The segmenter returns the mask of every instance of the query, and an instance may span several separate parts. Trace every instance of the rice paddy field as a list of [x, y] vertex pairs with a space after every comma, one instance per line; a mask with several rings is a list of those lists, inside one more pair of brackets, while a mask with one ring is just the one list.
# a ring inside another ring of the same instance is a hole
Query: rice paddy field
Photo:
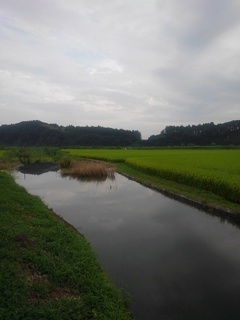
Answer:
[[70, 157], [81, 157], [116, 162], [124, 163], [130, 167], [166, 180], [174, 181], [178, 183], [203, 189], [211, 192], [222, 197], [227, 200], [239, 204], [240, 202], [240, 149], [149, 149], [63, 149]]

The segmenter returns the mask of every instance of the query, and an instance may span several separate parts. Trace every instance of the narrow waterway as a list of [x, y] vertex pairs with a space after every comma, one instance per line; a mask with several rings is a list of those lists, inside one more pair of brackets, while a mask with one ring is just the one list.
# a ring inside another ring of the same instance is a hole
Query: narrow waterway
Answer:
[[78, 229], [80, 233], [84, 234], [96, 252], [102, 267], [117, 286], [125, 288], [133, 297], [132, 310], [135, 320], [198, 320], [236, 320], [240, 319], [240, 231], [239, 227], [219, 218], [164, 196], [118, 174], [115, 180], [85, 182], [63, 177], [56, 171], [36, 175], [19, 172], [15, 173], [16, 181], [31, 193], [40, 196], [49, 207]]

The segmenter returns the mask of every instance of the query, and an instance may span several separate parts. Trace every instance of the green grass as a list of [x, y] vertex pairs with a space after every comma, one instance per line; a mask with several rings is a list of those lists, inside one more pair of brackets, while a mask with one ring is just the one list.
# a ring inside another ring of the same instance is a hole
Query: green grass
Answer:
[[176, 184], [201, 190], [208, 192], [217, 196], [215, 200], [220, 198], [229, 203], [240, 203], [240, 149], [147, 149], [71, 149], [64, 150], [69, 156], [76, 157], [83, 157], [106, 160], [125, 164], [125, 171], [127, 166], [135, 169], [135, 175], [137, 171], [148, 174], [150, 180], [154, 177], [159, 181], [163, 180], [171, 182], [171, 185]]
[[26, 160], [32, 163], [39, 162], [52, 162], [50, 161], [56, 162], [60, 161], [62, 157], [62, 153], [59, 148], [51, 147], [33, 147], [29, 148], [11, 147], [9, 148], [4, 149], [6, 150], [0, 150], [0, 156], [1, 160], [7, 161], [10, 162], [19, 160], [19, 156], [23, 153], [28, 154], [30, 158], [26, 159]]
[[22, 319], [46, 319], [50, 320], [69, 319], [98, 319], [102, 320], [123, 319], [131, 319], [126, 309], [126, 304], [117, 290], [102, 271], [97, 261], [94, 253], [86, 239], [63, 221], [44, 205], [40, 198], [28, 194], [25, 189], [17, 185], [12, 177], [6, 173], [0, 171], [0, 285], [1, 289], [0, 300], [0, 319], [9, 319], [13, 320]]

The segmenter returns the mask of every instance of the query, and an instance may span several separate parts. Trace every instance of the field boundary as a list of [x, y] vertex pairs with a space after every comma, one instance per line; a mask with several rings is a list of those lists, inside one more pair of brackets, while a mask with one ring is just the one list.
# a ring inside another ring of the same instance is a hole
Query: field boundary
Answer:
[[[226, 218], [230, 218], [236, 222], [240, 222], [240, 211], [236, 210], [223, 206], [213, 203], [203, 201], [191, 198], [192, 197], [176, 192], [175, 192], [169, 189], [162, 187], [151, 182], [146, 181], [131, 174], [126, 173], [123, 169], [118, 169], [117, 172], [122, 175], [129, 179], [137, 182], [144, 186], [161, 193], [168, 197], [173, 198], [180, 201], [188, 204], [200, 209], [204, 209], [206, 211], [210, 214], [218, 215], [218, 216]], [[147, 175], [146, 172], [145, 175]]]

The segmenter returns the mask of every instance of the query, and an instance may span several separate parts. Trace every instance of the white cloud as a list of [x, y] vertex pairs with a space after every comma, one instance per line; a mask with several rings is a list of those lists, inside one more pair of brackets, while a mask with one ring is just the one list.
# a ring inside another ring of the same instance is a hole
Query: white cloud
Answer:
[[108, 60], [110, 59], [103, 61], [102, 61], [99, 63], [94, 65], [88, 69], [88, 73], [91, 75], [98, 74], [110, 74], [116, 72], [123, 72], [123, 69], [116, 61], [112, 60]]

